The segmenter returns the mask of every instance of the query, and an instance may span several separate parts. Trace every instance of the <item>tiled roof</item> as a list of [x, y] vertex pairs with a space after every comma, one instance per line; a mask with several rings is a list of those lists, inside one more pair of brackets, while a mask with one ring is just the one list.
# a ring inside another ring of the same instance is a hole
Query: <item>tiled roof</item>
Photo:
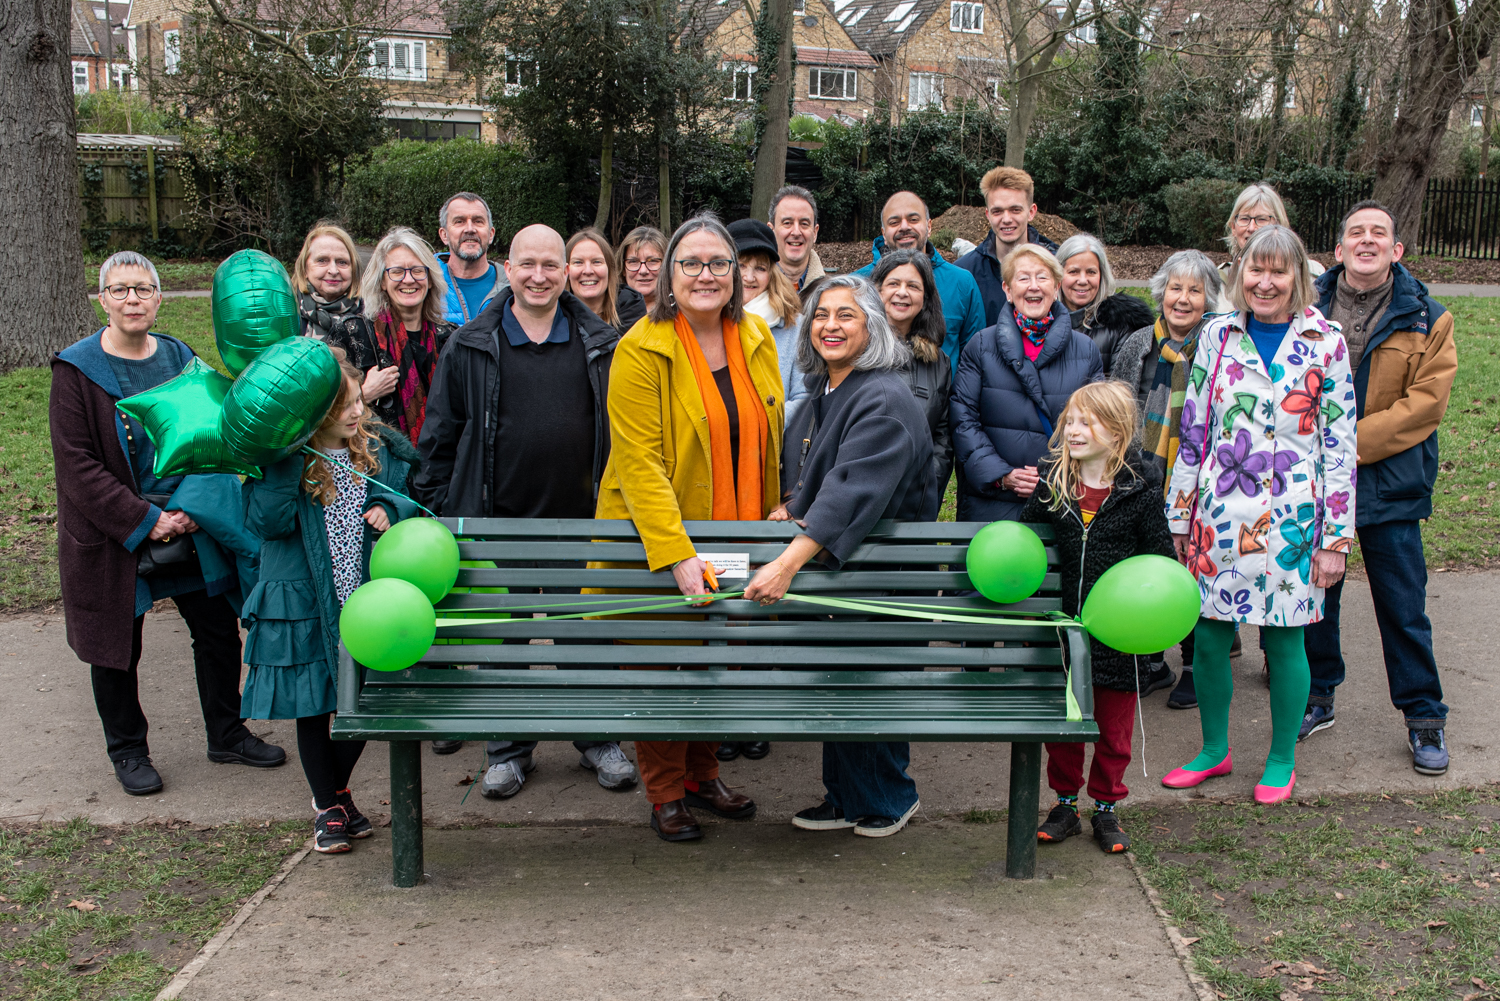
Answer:
[[878, 64], [867, 52], [857, 49], [853, 50], [796, 46], [796, 59], [799, 64], [863, 68], [876, 68]]
[[944, 0], [833, 0], [832, 6], [838, 21], [861, 48], [875, 56], [892, 54], [909, 37], [919, 30], [942, 4]]

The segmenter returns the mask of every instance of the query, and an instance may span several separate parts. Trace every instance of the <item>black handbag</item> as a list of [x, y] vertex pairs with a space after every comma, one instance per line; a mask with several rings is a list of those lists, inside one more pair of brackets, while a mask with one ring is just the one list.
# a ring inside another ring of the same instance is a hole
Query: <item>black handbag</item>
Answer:
[[[190, 533], [163, 540], [148, 540], [145, 546], [140, 549], [137, 573], [138, 577], [163, 576], [187, 576], [201, 573], [195, 545]], [[136, 431], [128, 417], [122, 416], [127, 432], [127, 442], [132, 468], [137, 457], [135, 438]], [[164, 510], [170, 501], [170, 494], [142, 494], [143, 499]]]

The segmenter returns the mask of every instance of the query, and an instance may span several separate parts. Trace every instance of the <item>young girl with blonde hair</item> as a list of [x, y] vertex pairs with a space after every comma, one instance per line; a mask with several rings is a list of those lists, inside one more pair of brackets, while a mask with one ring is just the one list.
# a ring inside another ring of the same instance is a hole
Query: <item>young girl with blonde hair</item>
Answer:
[[[316, 850], [325, 854], [349, 851], [351, 838], [368, 837], [373, 827], [354, 804], [348, 782], [365, 742], [331, 740], [330, 722], [335, 703], [340, 609], [351, 592], [368, 578], [369, 555], [376, 535], [417, 509], [399, 490], [418, 455], [403, 434], [375, 421], [361, 396], [361, 373], [335, 348], [344, 378], [335, 401], [309, 445], [333, 461], [299, 452], [265, 469], [263, 478], [247, 478], [243, 488], [246, 528], [262, 540], [259, 581], [245, 602], [242, 618], [249, 629], [243, 658], [250, 667], [242, 695], [241, 715], [255, 719], [295, 719], [300, 759], [313, 794]], [[373, 478], [373, 483], [351, 472], [351, 468]]]
[[[1040, 484], [1020, 514], [1021, 522], [1048, 523], [1054, 528], [1061, 572], [1061, 602], [1064, 613], [1077, 615], [1098, 577], [1121, 561], [1144, 553], [1172, 557], [1174, 550], [1163, 507], [1161, 473], [1145, 461], [1135, 444], [1136, 404], [1133, 389], [1118, 380], [1088, 384], [1071, 394], [1051, 439], [1049, 453], [1039, 465]], [[1092, 820], [1094, 837], [1106, 853], [1127, 851], [1130, 841], [1119, 825], [1114, 808], [1129, 793], [1123, 778], [1130, 761], [1138, 693], [1136, 658], [1090, 639], [1095, 716], [1100, 732], [1088, 778], [1088, 791], [1095, 804]], [[1047, 778], [1059, 801], [1037, 832], [1040, 842], [1059, 842], [1082, 831], [1077, 808], [1079, 790], [1084, 784], [1082, 743], [1048, 743]]]

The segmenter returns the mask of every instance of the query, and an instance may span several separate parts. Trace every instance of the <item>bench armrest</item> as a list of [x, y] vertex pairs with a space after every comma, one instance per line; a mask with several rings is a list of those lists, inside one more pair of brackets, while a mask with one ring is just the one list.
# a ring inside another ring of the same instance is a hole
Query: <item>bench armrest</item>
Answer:
[[338, 667], [336, 696], [337, 712], [341, 714], [357, 712], [364, 668], [355, 662], [341, 641], [338, 650]]
[[1068, 663], [1070, 668], [1069, 679], [1074, 697], [1085, 720], [1092, 720], [1094, 716], [1093, 689], [1091, 665], [1091, 648], [1088, 634], [1083, 629], [1069, 628], [1062, 631], [1066, 634]]

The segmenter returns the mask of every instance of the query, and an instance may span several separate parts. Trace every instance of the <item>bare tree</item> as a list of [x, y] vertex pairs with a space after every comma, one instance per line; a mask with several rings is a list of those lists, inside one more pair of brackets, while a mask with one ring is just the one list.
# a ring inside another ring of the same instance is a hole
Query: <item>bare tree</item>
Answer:
[[[751, 204], [751, 218], [766, 219], [769, 215], [771, 199], [784, 182], [793, 76], [793, 0], [763, 0], [763, 9], [756, 23], [756, 34], [762, 60], [757, 82], [764, 125], [756, 155]], [[766, 58], [774, 49], [774, 61]]]
[[25, 306], [13, 311], [5, 336], [0, 339], [0, 371], [46, 364], [52, 354], [91, 330], [96, 321], [84, 287], [75, 117], [68, 49], [71, 9], [68, 0], [36, 0], [30, 3], [7, 2], [1, 20], [5, 40], [0, 48], [0, 132], [11, 138], [0, 144], [0, 267], [9, 278], [10, 299]]
[[1083, 0], [1067, 0], [1066, 8], [1060, 18], [1053, 13], [1053, 6], [1033, 0], [1005, 0], [1006, 23], [1003, 42], [1010, 74], [1004, 86], [1010, 95], [1005, 164], [1014, 167], [1023, 167], [1027, 141], [1036, 112], [1041, 87], [1068, 35], [1087, 26], [1099, 17], [1099, 7], [1096, 3], [1086, 14], [1079, 15]]
[[1495, 32], [1500, 28], [1500, 0], [1470, 0], [1461, 14], [1454, 0], [1409, 0], [1407, 7], [1407, 34], [1403, 90], [1391, 136], [1375, 156], [1376, 170], [1375, 197], [1390, 207], [1408, 241], [1415, 242], [1419, 229], [1423, 198], [1454, 105], [1467, 91], [1470, 80], [1489, 53]]

